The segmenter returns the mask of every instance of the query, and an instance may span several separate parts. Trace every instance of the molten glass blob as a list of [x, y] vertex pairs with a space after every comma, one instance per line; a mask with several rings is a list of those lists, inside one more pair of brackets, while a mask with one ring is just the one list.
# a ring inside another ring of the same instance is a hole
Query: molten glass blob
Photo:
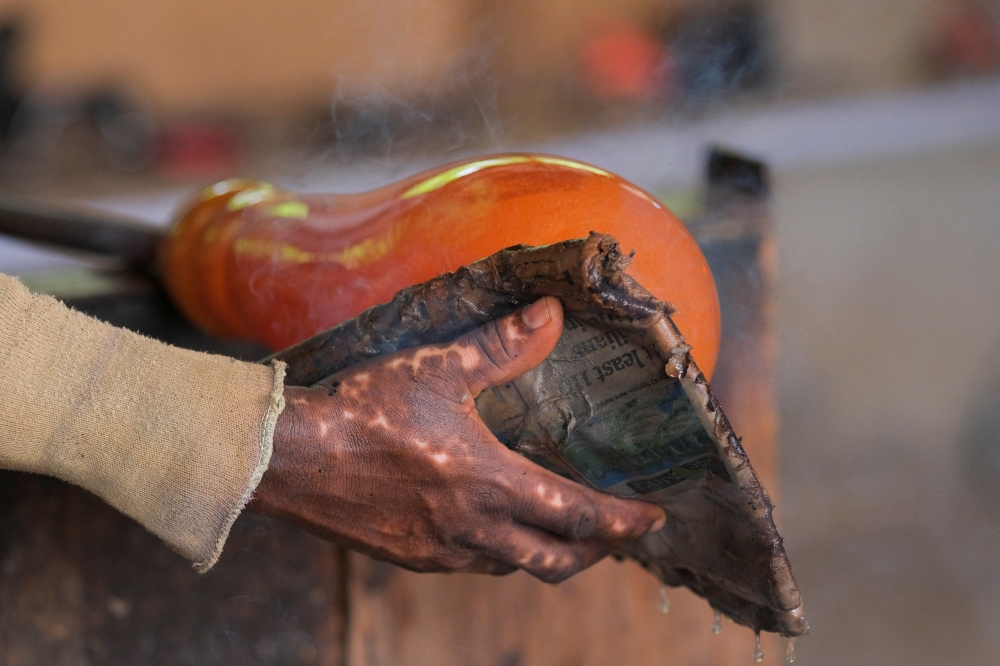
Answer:
[[179, 307], [197, 324], [216, 335], [256, 340], [275, 350], [289, 346], [390, 299], [397, 290], [461, 267], [514, 244], [540, 245], [586, 236], [591, 230], [610, 234], [636, 253], [628, 272], [660, 299], [673, 303], [677, 310], [674, 320], [693, 348], [693, 355], [707, 377], [714, 370], [720, 335], [719, 305], [712, 275], [698, 245], [680, 221], [652, 196], [617, 176], [587, 164], [545, 155], [509, 154], [458, 162], [433, 169], [371, 192], [351, 195], [302, 195], [258, 181], [232, 180], [208, 188], [181, 215], [161, 249], [162, 279]]

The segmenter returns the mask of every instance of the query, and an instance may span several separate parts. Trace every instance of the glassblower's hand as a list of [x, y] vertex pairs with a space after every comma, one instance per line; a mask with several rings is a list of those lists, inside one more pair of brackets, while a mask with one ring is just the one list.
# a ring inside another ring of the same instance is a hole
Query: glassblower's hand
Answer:
[[317, 388], [286, 388], [286, 409], [277, 423], [273, 456], [249, 509], [286, 519], [332, 541], [416, 571], [471, 571], [503, 575], [519, 568], [549, 583], [563, 580], [606, 556], [616, 545], [660, 528], [666, 519], [661, 509], [648, 503], [614, 498], [555, 475], [501, 445], [480, 419], [473, 400], [483, 389], [513, 380], [542, 361], [552, 350], [562, 330], [563, 312], [557, 299], [548, 297], [447, 344], [419, 347], [354, 365], [328, 378]]

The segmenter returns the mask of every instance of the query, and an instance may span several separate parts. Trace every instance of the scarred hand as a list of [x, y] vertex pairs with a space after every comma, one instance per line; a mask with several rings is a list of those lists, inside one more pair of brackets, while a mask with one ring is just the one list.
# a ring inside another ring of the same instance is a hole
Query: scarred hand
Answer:
[[287, 407], [277, 423], [272, 459], [249, 509], [286, 519], [334, 542], [416, 571], [470, 571], [501, 574], [520, 568], [549, 583], [563, 580], [606, 556], [616, 545], [663, 527], [664, 512], [652, 504], [615, 498], [557, 476], [502, 446], [486, 427], [476, 411], [474, 399], [483, 389], [511, 381], [539, 363], [551, 352], [562, 330], [562, 309], [557, 299], [548, 297], [447, 344], [418, 347], [350, 366], [313, 388], [288, 387], [285, 393]]

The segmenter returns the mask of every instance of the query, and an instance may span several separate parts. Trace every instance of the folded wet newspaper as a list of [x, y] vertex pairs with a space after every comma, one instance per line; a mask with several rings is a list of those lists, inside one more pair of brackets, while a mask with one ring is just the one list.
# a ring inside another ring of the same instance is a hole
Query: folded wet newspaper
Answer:
[[619, 548], [618, 556], [636, 560], [669, 586], [685, 585], [735, 621], [753, 628], [795, 637], [807, 631], [800, 594], [771, 515], [772, 504], [670, 315], [671, 310], [623, 272], [629, 261], [612, 237], [593, 233], [590, 237], [536, 248], [516, 246], [458, 270], [399, 292], [389, 303], [371, 308], [356, 318], [275, 355], [289, 363], [288, 384], [310, 385], [352, 363], [412, 346], [448, 340], [547, 294], [561, 298], [566, 315], [564, 332], [552, 354], [539, 366], [511, 383], [482, 392], [476, 405], [485, 422], [503, 443], [549, 469], [604, 492], [662, 505], [668, 517], [665, 529]]
[[476, 401], [481, 416], [501, 441], [551, 470], [602, 491], [624, 497], [635, 497], [650, 501], [664, 501], [675, 492], [674, 486], [687, 480], [709, 479], [716, 475], [727, 483], [733, 483], [699, 412], [685, 390], [685, 383], [665, 374], [662, 361], [653, 352], [615, 328], [606, 316], [585, 318], [567, 317], [563, 336], [545, 364], [512, 383], [484, 391]]

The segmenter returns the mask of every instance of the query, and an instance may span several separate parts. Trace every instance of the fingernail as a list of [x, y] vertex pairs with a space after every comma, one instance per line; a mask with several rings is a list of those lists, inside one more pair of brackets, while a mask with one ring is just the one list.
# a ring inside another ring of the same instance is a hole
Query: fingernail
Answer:
[[536, 330], [546, 325], [551, 319], [546, 298], [542, 298], [528, 306], [521, 311], [522, 322], [531, 330]]
[[666, 518], [662, 516], [662, 518], [656, 520], [646, 534], [650, 534], [656, 532], [660, 530], [665, 526]]

